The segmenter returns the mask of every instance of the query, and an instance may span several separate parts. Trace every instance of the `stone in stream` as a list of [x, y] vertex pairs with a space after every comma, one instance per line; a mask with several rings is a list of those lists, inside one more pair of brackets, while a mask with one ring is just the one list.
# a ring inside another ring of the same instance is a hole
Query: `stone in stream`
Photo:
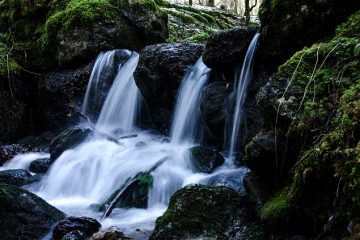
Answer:
[[0, 171], [0, 183], [4, 183], [17, 186], [21, 186], [26, 184], [32, 176], [29, 171], [21, 169], [10, 169], [12, 170], [8, 170]]
[[53, 163], [63, 152], [67, 150], [75, 147], [85, 140], [92, 132], [90, 129], [86, 129], [74, 127], [74, 128], [67, 129], [54, 139], [51, 145], [49, 150], [50, 152], [50, 162]]
[[83, 232], [88, 237], [89, 237], [100, 229], [101, 225], [97, 220], [91, 218], [85, 217], [69, 217], [57, 223], [57, 224], [53, 230], [52, 235], [53, 239], [56, 240], [60, 240], [65, 236], [70, 233], [77, 230]]
[[190, 148], [189, 152], [190, 154], [190, 159], [194, 172], [210, 173], [217, 167], [223, 164], [225, 160], [219, 153], [208, 148], [201, 146], [197, 146]]
[[88, 240], [88, 236], [83, 232], [79, 230], [75, 230], [73, 231], [72, 231], [68, 233], [61, 238], [61, 240]]
[[91, 236], [90, 240], [126, 240], [131, 238], [125, 236], [121, 229], [113, 226], [112, 227], [102, 230], [96, 233]]
[[16, 240], [20, 239], [25, 240], [42, 239], [51, 229], [54, 224], [65, 217], [63, 213], [34, 194], [22, 189], [6, 184], [0, 183], [0, 238], [8, 240]]
[[50, 166], [50, 159], [48, 158], [43, 158], [35, 160], [30, 163], [29, 170], [34, 173], [46, 173], [48, 170]]

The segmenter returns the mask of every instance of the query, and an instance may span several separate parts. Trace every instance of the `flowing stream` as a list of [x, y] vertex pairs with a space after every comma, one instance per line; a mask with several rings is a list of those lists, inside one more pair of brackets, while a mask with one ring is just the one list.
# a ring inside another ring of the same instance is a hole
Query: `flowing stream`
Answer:
[[[215, 185], [226, 185], [236, 188], [242, 185], [242, 177], [247, 170], [243, 168], [237, 169], [226, 164], [215, 170], [212, 174], [194, 173], [191, 167], [188, 148], [200, 143], [200, 102], [202, 89], [207, 83], [210, 69], [206, 67], [200, 58], [184, 77], [181, 83], [173, 118], [170, 137], [154, 134], [137, 126], [138, 111], [141, 103], [140, 94], [133, 77], [139, 58], [138, 53], [125, 50], [117, 50], [102, 53], [98, 57], [92, 72], [83, 106], [83, 115], [89, 115], [93, 114], [90, 109], [99, 94], [97, 89], [102, 84], [101, 80], [109, 67], [114, 65], [114, 57], [117, 51], [128, 56], [128, 60], [124, 63], [118, 65], [117, 70], [95, 125], [96, 130], [118, 139], [118, 143], [109, 140], [102, 134], [95, 134], [76, 147], [65, 151], [54, 163], [38, 185], [30, 186], [30, 190], [69, 215], [86, 216], [101, 219], [102, 212], [93, 211], [92, 205], [101, 203], [134, 176], [140, 172], [148, 171], [160, 161], [164, 161], [151, 174], [153, 178], [153, 185], [148, 192], [148, 209], [129, 208], [115, 208], [109, 217], [101, 221], [103, 228], [114, 226], [121, 227], [125, 232], [130, 233], [136, 229], [140, 229], [146, 232], [153, 229], [155, 220], [165, 211], [171, 195], [177, 190], [185, 185], [197, 183]], [[252, 61], [258, 34], [251, 44], [243, 66], [242, 75], [238, 88], [237, 107], [242, 106], [247, 85], [251, 78]], [[47, 153], [30, 153], [17, 156], [3, 168], [22, 168], [27, 169], [31, 161], [38, 158], [49, 157]], [[233, 134], [235, 139], [239, 129], [235, 125], [241, 110], [236, 109]], [[125, 135], [131, 135], [132, 137], [120, 138]], [[232, 152], [235, 145], [232, 140]]]

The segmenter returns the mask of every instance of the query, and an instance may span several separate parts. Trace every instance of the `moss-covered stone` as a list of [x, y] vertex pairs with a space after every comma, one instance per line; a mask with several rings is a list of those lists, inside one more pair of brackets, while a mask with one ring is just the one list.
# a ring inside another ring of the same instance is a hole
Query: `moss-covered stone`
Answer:
[[47, 203], [43, 200], [35, 195], [25, 190], [1, 183], [0, 184], [0, 230], [1, 238], [10, 240], [21, 239], [27, 240], [34, 239], [40, 239], [46, 235], [50, 231], [53, 224], [65, 217], [65, 215], [61, 212]]
[[171, 197], [169, 206], [165, 214], [157, 219], [155, 229], [150, 239], [179, 239], [204, 238], [208, 237], [213, 238], [224, 236], [224, 233], [231, 227], [233, 223], [241, 217], [241, 205], [242, 201], [238, 193], [228, 188], [222, 187], [193, 186], [184, 188], [178, 191]]

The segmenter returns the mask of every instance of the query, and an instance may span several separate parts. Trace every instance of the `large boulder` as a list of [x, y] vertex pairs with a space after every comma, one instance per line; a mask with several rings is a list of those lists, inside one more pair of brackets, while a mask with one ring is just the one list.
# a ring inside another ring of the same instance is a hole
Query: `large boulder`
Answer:
[[223, 187], [191, 186], [179, 190], [171, 197], [169, 206], [164, 215], [157, 219], [154, 231], [150, 239], [197, 239], [218, 238], [231, 239], [226, 233], [233, 231], [234, 223], [245, 226], [248, 222], [251, 215], [245, 206], [244, 201], [236, 191]]
[[261, 5], [259, 13], [262, 29], [262, 48], [261, 55], [265, 64], [269, 67], [273, 69], [286, 61], [291, 55], [300, 50], [305, 46], [309, 46], [317, 41], [322, 40], [334, 35], [336, 26], [345, 21], [348, 16], [360, 9], [360, 2], [357, 0], [348, 0], [345, 5], [342, 0], [326, 1], [322, 0], [310, 1], [305, 0], [293, 1], [269, 0], [264, 0]]
[[168, 130], [170, 124], [172, 111], [173, 111], [177, 93], [180, 83], [186, 72], [196, 61], [201, 56], [203, 49], [203, 45], [186, 43], [184, 44], [176, 43], [178, 44], [161, 44], [148, 46], [141, 51], [139, 63], [134, 75], [136, 83], [147, 103], [153, 123], [157, 130], [164, 132]]
[[90, 237], [100, 229], [101, 225], [97, 220], [91, 218], [85, 217], [68, 217], [57, 224], [53, 230], [52, 236], [54, 240], [60, 240], [65, 236], [70, 233], [74, 231], [80, 231], [86, 234], [87, 237]]
[[64, 218], [65, 215], [61, 212], [47, 203], [43, 200], [35, 195], [25, 190], [14, 187], [6, 184], [0, 183], [0, 232], [1, 238], [10, 240], [25, 239], [23, 240], [42, 239], [51, 229], [53, 224]]
[[51, 163], [55, 161], [63, 152], [67, 150], [75, 147], [85, 140], [88, 136], [89, 137], [92, 132], [90, 129], [86, 129], [74, 127], [66, 130], [54, 139], [51, 145], [49, 150], [50, 154], [50, 161]]
[[8, 170], [0, 171], [0, 182], [3, 183], [4, 183], [17, 186], [21, 186], [27, 183], [31, 176], [32, 176], [29, 171], [21, 169], [10, 169], [12, 170]]
[[231, 70], [238, 65], [243, 62], [246, 53], [249, 45], [251, 41], [255, 34], [259, 30], [255, 27], [237, 27], [232, 29], [218, 32], [210, 36], [208, 40], [204, 51], [203, 58], [204, 63], [211, 69], [225, 72]]
[[194, 171], [196, 172], [209, 173], [210, 173], [216, 168], [224, 163], [224, 158], [217, 152], [202, 146], [194, 146], [196, 147], [192, 147], [189, 151], [190, 155], [190, 161]]

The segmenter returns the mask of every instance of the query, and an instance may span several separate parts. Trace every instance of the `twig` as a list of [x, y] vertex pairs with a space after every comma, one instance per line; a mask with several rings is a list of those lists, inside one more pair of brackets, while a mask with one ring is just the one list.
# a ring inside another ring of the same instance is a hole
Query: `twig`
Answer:
[[13, 90], [12, 89], [12, 85], [10, 73], [9, 57], [9, 56], [11, 53], [13, 49], [13, 45], [12, 45], [6, 56], [7, 65], [7, 69], [8, 81], [10, 93], [12, 98], [14, 98]]

